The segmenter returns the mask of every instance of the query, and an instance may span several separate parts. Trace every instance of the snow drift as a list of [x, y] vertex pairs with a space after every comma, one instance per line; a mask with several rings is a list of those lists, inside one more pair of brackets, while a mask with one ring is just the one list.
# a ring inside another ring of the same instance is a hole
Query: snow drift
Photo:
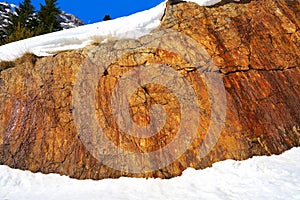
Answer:
[[213, 167], [198, 171], [191, 169], [187, 169], [182, 176], [168, 180], [154, 179], [142, 179], [132, 178], [108, 179], [99, 181], [85, 180], [83, 181], [71, 179], [65, 176], [61, 176], [53, 174], [45, 175], [40, 173], [34, 174], [30, 172], [13, 169], [4, 166], [0, 166], [0, 199], [16, 199], [20, 200], [24, 199], [43, 199], [47, 200], [66, 199], [133, 199], [170, 199], [174, 200], [189, 199], [220, 199], [224, 200], [237, 199], [272, 199], [276, 200], [283, 199], [300, 199], [300, 148], [295, 148], [279, 156], [263, 157], [257, 157], [244, 161], [237, 161], [229, 160], [213, 164]]
[[[165, 1], [154, 8], [125, 17], [120, 18], [113, 20], [96, 23], [75, 28], [56, 32], [27, 39], [0, 46], [0, 61], [12, 61], [26, 53], [32, 53], [38, 56], [48, 56], [56, 52], [68, 50], [79, 49], [96, 42], [104, 42], [109, 39], [113, 38], [118, 39], [136, 39], [149, 33], [160, 25], [160, 20], [163, 16], [166, 5]], [[219, 2], [222, 0], [192, 0], [189, 2], [194, 2], [202, 6], [209, 6]]]

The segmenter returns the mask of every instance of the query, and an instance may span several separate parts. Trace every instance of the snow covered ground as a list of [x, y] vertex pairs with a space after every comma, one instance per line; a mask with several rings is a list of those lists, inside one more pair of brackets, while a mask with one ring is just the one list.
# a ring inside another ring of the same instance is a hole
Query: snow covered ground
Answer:
[[[5, 166], [0, 166], [0, 200], [16, 199], [20, 200], [25, 199], [73, 199], [152, 199], [181, 199], [263, 199], [300, 199], [300, 148], [295, 148], [279, 156], [263, 157], [257, 157], [241, 162], [229, 160], [213, 164], [212, 168], [197, 171], [193, 169], [187, 169], [182, 176], [168, 180], [123, 178], [113, 180], [109, 179], [98, 181], [87, 180], [81, 181], [53, 174], [47, 175], [12, 169]], [[36, 37], [5, 45], [0, 47], [0, 61], [6, 61], [13, 60], [28, 52], [41, 56], [45, 56], [57, 51], [81, 48], [96, 41], [101, 42], [111, 38], [137, 38], [148, 33], [158, 26], [164, 11], [166, 2], [165, 2], [152, 9], [126, 17], [84, 26]], [[220, 2], [220, 0], [190, 0], [201, 5], [206, 6]]]
[[[56, 52], [82, 48], [96, 42], [104, 42], [112, 38], [116, 39], [121, 39], [125, 38], [136, 39], [149, 33], [160, 25], [160, 21], [164, 13], [166, 5], [166, 1], [151, 9], [128, 16], [116, 19], [83, 26], [71, 29], [60, 31], [23, 40], [0, 46], [0, 61], [12, 61], [26, 53], [32, 53], [38, 56], [47, 56]], [[197, 3], [202, 6], [208, 6], [219, 2], [222, 0], [191, 0], [189, 1]]]
[[295, 148], [278, 156], [264, 157], [257, 157], [244, 161], [237, 161], [229, 160], [213, 164], [212, 168], [201, 170], [187, 169], [182, 176], [168, 180], [154, 179], [141, 179], [131, 178], [109, 179], [97, 181], [87, 180], [80, 181], [53, 174], [45, 175], [39, 173], [35, 174], [30, 172], [11, 169], [5, 166], [0, 166], [0, 200], [7, 200], [37, 199], [49, 200], [68, 199], [72, 200], [81, 199], [103, 199], [107, 200], [120, 199], [136, 200], [145, 199], [163, 199], [180, 200], [185, 199], [189, 200], [204, 199], [248, 199], [263, 200], [268, 199], [277, 200], [281, 199], [292, 200], [300, 199], [300, 148]]

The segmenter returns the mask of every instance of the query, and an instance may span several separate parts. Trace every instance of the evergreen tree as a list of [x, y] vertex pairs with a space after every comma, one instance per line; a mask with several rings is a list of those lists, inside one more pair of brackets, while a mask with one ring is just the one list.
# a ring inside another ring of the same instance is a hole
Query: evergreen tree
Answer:
[[30, 30], [34, 30], [37, 26], [38, 22], [37, 23], [37, 18], [35, 12], [34, 6], [31, 4], [31, 0], [24, 0], [24, 2], [19, 4], [19, 7], [16, 12], [17, 12], [18, 16], [18, 22], [20, 22], [21, 27], [26, 27], [30, 29]]
[[38, 12], [39, 26], [37, 29], [37, 33], [38, 35], [52, 32], [57, 31], [62, 29], [58, 20], [56, 16], [60, 13], [60, 9], [57, 6], [57, 0], [45, 0], [45, 7], [44, 5], [40, 5], [40, 11]]
[[1, 42], [1, 44], [4, 44], [10, 42], [16, 41], [22, 39], [26, 39], [26, 38], [34, 36], [34, 31], [38, 25], [37, 17], [36, 16], [34, 7], [31, 3], [31, 0], [25, 0], [21, 3], [19, 3], [19, 7], [17, 8], [16, 9], [16, 15], [12, 15], [10, 18], [10, 23], [6, 30], [7, 30], [7, 35]]
[[[10, 18], [10, 22], [6, 29], [7, 33], [7, 37], [8, 36], [14, 32], [15, 32], [15, 31], [17, 27], [19, 22], [19, 18], [18, 15], [13, 14]], [[20, 12], [19, 11], [16, 7], [16, 13]]]
[[106, 14], [103, 19], [103, 21], [107, 21], [112, 19], [111, 18], [110, 15]]
[[5, 38], [2, 42], [2, 44], [6, 44], [12, 42], [13, 42], [24, 39], [29, 38], [34, 36], [34, 32], [29, 29], [25, 27], [22, 27], [20, 23], [20, 21], [15, 29], [15, 31], [13, 32]]

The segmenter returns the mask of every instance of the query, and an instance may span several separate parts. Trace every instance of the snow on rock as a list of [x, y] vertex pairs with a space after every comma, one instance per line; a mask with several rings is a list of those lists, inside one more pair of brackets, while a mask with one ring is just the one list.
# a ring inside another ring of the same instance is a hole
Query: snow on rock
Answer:
[[[119, 18], [114, 20], [106, 21], [62, 31], [56, 32], [27, 39], [0, 46], [0, 61], [12, 61], [26, 53], [32, 53], [38, 56], [46, 56], [51, 55], [56, 52], [62, 51], [82, 48], [90, 44], [97, 42], [103, 42], [110, 38], [124, 39], [125, 38], [135, 39], [147, 34], [151, 31], [159, 26], [161, 17], [163, 16], [166, 5], [165, 1], [154, 8], [125, 17]], [[219, 2], [222, 0], [190, 0], [190, 2], [194, 2], [202, 6], [209, 6]]]
[[154, 179], [141, 179], [133, 178], [107, 179], [98, 181], [86, 180], [77, 180], [66, 177], [53, 174], [45, 175], [38, 173], [34, 174], [30, 172], [13, 169], [4, 166], [0, 166], [0, 199], [16, 199], [20, 200], [25, 199], [43, 199], [47, 200], [66, 199], [139, 199], [170, 199], [174, 200], [189, 199], [262, 199], [271, 199], [275, 200], [284, 199], [300, 199], [300, 148], [294, 148], [279, 156], [263, 157], [257, 157], [244, 161], [237, 161], [229, 160], [213, 164], [213, 167], [202, 170], [187, 169], [182, 176], [168, 180]]
[[193, 2], [199, 4], [201, 6], [210, 6], [215, 4], [221, 2], [221, 0], [189, 0], [189, 2]]
[[165, 7], [165, 2], [151, 9], [125, 17], [120, 18], [113, 20], [101, 22], [89, 25], [82, 26], [72, 29], [65, 30], [52, 33], [35, 37], [12, 43], [6, 45], [0, 46], [0, 61], [12, 61], [26, 53], [32, 53], [38, 56], [48, 56], [55, 52], [74, 49], [82, 48], [96, 41], [99, 42], [103, 41], [108, 38], [138, 38], [148, 33], [155, 28], [159, 26], [160, 20], [163, 15]]
[[[199, 4], [201, 6], [209, 6], [214, 5], [222, 1], [223, 0], [189, 0], [189, 2], [193, 2]], [[233, 0], [237, 2], [241, 0]]]

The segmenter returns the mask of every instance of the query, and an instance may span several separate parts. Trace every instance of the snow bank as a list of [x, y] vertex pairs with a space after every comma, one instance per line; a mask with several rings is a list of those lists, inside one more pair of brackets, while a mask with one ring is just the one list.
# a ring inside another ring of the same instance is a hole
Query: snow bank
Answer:
[[279, 156], [263, 157], [257, 157], [244, 161], [237, 161], [229, 160], [213, 164], [213, 167], [202, 170], [187, 169], [182, 176], [168, 180], [154, 179], [150, 179], [122, 178], [113, 180], [109, 179], [97, 181], [87, 180], [82, 181], [71, 179], [67, 177], [52, 174], [44, 175], [40, 173], [34, 174], [30, 172], [12, 169], [5, 166], [0, 166], [0, 199], [16, 199], [20, 200], [25, 199], [43, 199], [47, 200], [80, 199], [128, 199], [132, 200], [139, 199], [170, 199], [174, 200], [191, 199], [254, 199], [258, 200], [270, 199], [274, 200], [285, 199], [300, 199], [300, 148], [295, 148]]
[[221, 0], [189, 0], [189, 2], [193, 2], [199, 4], [201, 6], [210, 6], [215, 4], [221, 2]]
[[[220, 0], [188, 0], [189, 2], [193, 2], [199, 4], [201, 6], [209, 6], [214, 5], [222, 1]], [[237, 2], [241, 0], [233, 0]]]
[[55, 52], [74, 49], [82, 48], [96, 41], [100, 42], [108, 38], [138, 38], [149, 33], [150, 31], [159, 26], [160, 20], [163, 15], [166, 3], [164, 2], [155, 7], [154, 8], [125, 17], [120, 18], [113, 20], [101, 22], [89, 25], [82, 26], [72, 29], [65, 30], [52, 33], [35, 37], [12, 43], [6, 45], [0, 46], [0, 61], [9, 61], [14, 60], [26, 53], [32, 53], [38, 56], [48, 56]]
[[[166, 1], [155, 7], [154, 8], [125, 17], [120, 18], [113, 20], [101, 22], [89, 25], [82, 26], [72, 29], [65, 30], [35, 37], [12, 43], [6, 45], [0, 46], [0, 61], [12, 61], [26, 53], [32, 53], [38, 56], [46, 56], [51, 55], [56, 52], [62, 51], [82, 48], [95, 42], [104, 42], [111, 38], [121, 39], [126, 38], [135, 39], [147, 34], [159, 26], [162, 17], [166, 6]], [[190, 0], [190, 2], [194, 2], [202, 6], [209, 6], [219, 2], [222, 0]]]

